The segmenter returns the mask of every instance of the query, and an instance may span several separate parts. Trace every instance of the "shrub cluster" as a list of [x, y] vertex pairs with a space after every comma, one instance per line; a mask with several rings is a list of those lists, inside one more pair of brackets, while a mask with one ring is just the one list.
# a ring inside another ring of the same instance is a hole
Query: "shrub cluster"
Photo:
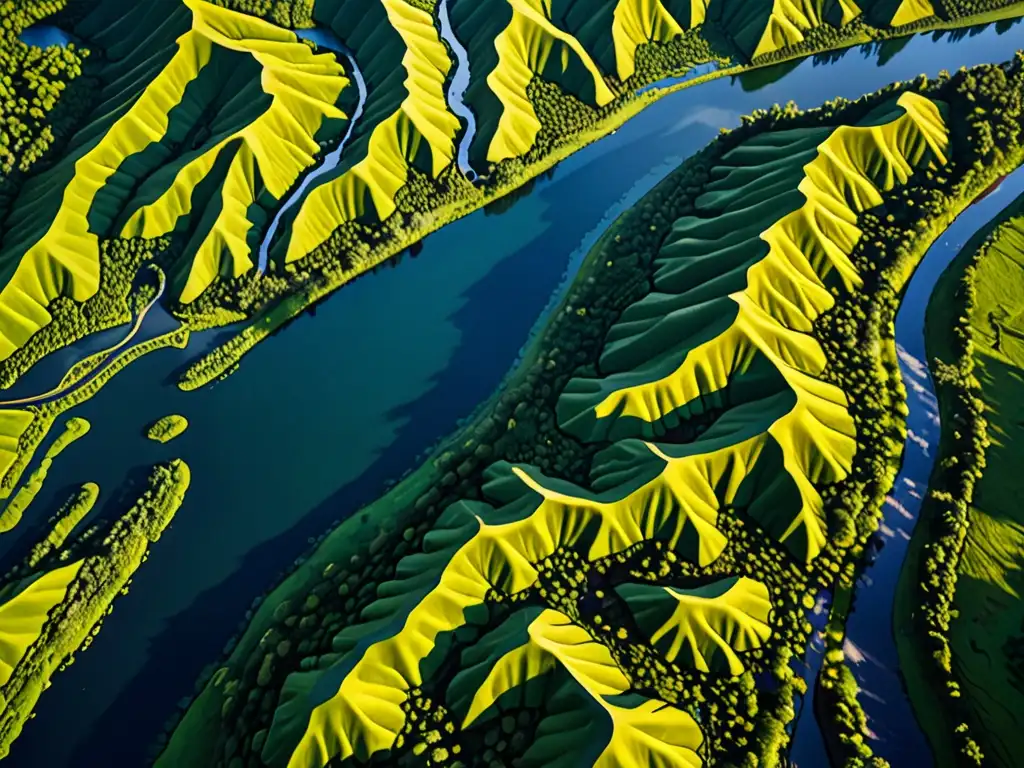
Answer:
[[25, 44], [18, 38], [24, 30], [61, 10], [67, 0], [6, 0], [0, 4], [0, 212], [23, 178], [59, 138], [63, 138], [86, 103], [84, 92], [80, 89], [62, 111], [60, 120], [54, 120], [55, 109], [62, 102], [69, 83], [80, 76], [89, 50], [70, 43], [66, 46], [50, 46], [44, 49]]
[[216, 4], [236, 11], [268, 20], [280, 26], [288, 28], [308, 28], [313, 26], [313, 0], [211, 0]]

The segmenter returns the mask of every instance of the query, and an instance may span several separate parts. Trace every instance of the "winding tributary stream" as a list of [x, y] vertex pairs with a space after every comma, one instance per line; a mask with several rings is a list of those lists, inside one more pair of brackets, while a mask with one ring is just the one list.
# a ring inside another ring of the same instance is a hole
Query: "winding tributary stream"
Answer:
[[[329, 525], [379, 495], [383, 482], [404, 472], [497, 388], [523, 346], [606, 226], [686, 158], [751, 110], [791, 99], [808, 108], [838, 96], [855, 97], [898, 79], [1010, 58], [1016, 50], [1014, 34], [999, 35], [992, 29], [953, 44], [919, 35], [882, 67], [858, 48], [828, 65], [805, 61], [757, 91], [747, 91], [728, 77], [677, 92], [651, 105], [615, 133], [573, 155], [499, 217], [480, 210], [429, 236], [419, 257], [360, 278], [245, 356], [241, 369], [223, 382], [186, 394], [174, 387], [174, 372], [196, 352], [166, 348], [132, 363], [92, 398], [68, 413], [90, 419], [91, 434], [70, 446], [53, 465], [33, 509], [54, 509], [76, 484], [93, 480], [102, 488], [99, 509], [117, 509], [117, 490], [129, 472], [178, 455], [192, 466], [192, 483], [183, 505], [88, 650], [46, 692], [7, 761], [12, 766], [70, 768], [142, 765], [147, 749], [178, 700], [188, 696], [203, 666], [216, 660], [256, 594], [271, 587], [280, 573]], [[164, 446], [143, 438], [142, 428], [166, 413], [183, 413], [191, 424], [186, 433]], [[42, 516], [27, 515], [21, 526], [0, 541], [0, 553], [9, 557], [41, 528]], [[797, 736], [814, 721], [803, 717]]]
[[468, 53], [453, 31], [448, 15], [448, 0], [441, 0], [438, 11], [441, 38], [445, 41], [456, 58], [455, 67], [447, 94], [448, 103], [453, 112], [467, 124], [457, 148], [457, 165], [470, 181], [476, 179], [476, 173], [469, 162], [469, 150], [476, 132], [476, 117], [463, 100], [470, 81], [470, 69]]
[[355, 108], [349, 118], [344, 134], [337, 144], [302, 180], [277, 210], [261, 241], [258, 253], [258, 269], [261, 274], [266, 270], [269, 254], [269, 250], [284, 215], [302, 199], [315, 180], [335, 169], [361, 117], [366, 100], [367, 88], [361, 71], [351, 51], [329, 29], [319, 28], [295, 31], [298, 36], [314, 43], [319, 47], [333, 51], [343, 56], [347, 62], [346, 72], [356, 83], [358, 94], [358, 100]]

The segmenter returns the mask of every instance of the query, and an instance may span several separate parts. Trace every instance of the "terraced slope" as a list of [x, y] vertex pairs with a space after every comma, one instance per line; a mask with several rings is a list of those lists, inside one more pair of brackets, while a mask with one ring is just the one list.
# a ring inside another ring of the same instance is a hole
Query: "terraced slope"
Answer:
[[752, 59], [801, 45], [812, 31], [826, 28], [839, 29], [858, 19], [862, 13], [862, 6], [869, 6], [870, 2], [858, 4], [855, 0], [774, 0], [768, 3], [757, 0], [722, 0], [721, 4], [711, 2], [708, 13], [720, 31], [733, 41], [742, 53]]
[[[826, 357], [811, 332], [815, 319], [862, 283], [850, 257], [859, 240], [858, 217], [916, 174], [944, 165], [949, 138], [942, 105], [908, 91], [868, 112], [856, 125], [763, 132], [722, 155], [696, 205], [698, 214], [677, 220], [655, 263], [654, 290], [634, 304], [610, 327], [600, 365], [607, 378], [572, 378], [559, 401], [558, 424], [585, 443], [615, 441], [595, 454], [586, 488], [546, 474], [529, 465], [497, 462], [486, 470], [480, 500], [451, 504], [425, 539], [422, 552], [405, 557], [359, 620], [333, 638], [340, 659], [324, 671], [292, 674], [261, 754], [267, 764], [303, 768], [354, 758], [361, 760], [410, 744], [421, 689], [438, 701], [438, 722], [451, 720], [451, 734], [466, 730], [504, 696], [536, 696], [535, 680], [564, 669], [607, 714], [603, 738], [561, 739], [561, 757], [569, 764], [616, 765], [642, 745], [643, 764], [698, 767], [701, 727], [674, 694], [636, 676], [634, 662], [650, 642], [667, 661], [728, 678], [743, 674], [751, 657], [772, 635], [773, 592], [761, 580], [720, 571], [734, 515], [746, 516], [784, 545], [798, 562], [812, 564], [826, 546], [827, 526], [821, 490], [846, 478], [858, 447], [843, 391], [821, 379]], [[709, 586], [677, 589], [621, 583], [615, 587], [627, 614], [614, 643], [596, 629], [604, 620], [587, 614], [588, 572], [602, 573], [640, 548], [652, 546], [691, 565], [691, 573], [726, 576]], [[446, 688], [442, 671], [462, 646], [464, 659], [488, 657], [494, 664], [475, 690], [457, 675]], [[667, 427], [713, 415], [713, 423], [691, 442], [677, 443]], [[492, 622], [506, 604], [528, 638], [510, 642]], [[458, 639], [470, 627], [499, 633], [501, 640], [481, 640], [480, 652]], [[548, 609], [523, 619], [517, 603], [539, 599]], [[642, 697], [625, 712], [610, 697], [628, 692]], [[642, 633], [630, 642], [631, 625]]]
[[[138, 191], [142, 199], [156, 198], [133, 211], [121, 231], [121, 236], [155, 238], [173, 231], [179, 219], [191, 213], [191, 193], [209, 176], [223, 153], [229, 155], [213, 205], [220, 209], [211, 223], [204, 225], [202, 239], [196, 247], [180, 300], [188, 304], [204, 291], [223, 270], [235, 277], [252, 269], [249, 210], [265, 190], [275, 200], [281, 200], [320, 151], [314, 138], [327, 118], [344, 119], [346, 115], [334, 106], [349, 80], [343, 76], [343, 66], [330, 54], [316, 55], [290, 31], [218, 8], [199, 0], [186, 0], [193, 13], [193, 29], [179, 40], [179, 53], [156, 82], [147, 89], [134, 113], [143, 116], [148, 108], [147, 95], [159, 100], [164, 90], [173, 94], [171, 104], [180, 100], [186, 86], [198, 77], [214, 49], [250, 55], [259, 66], [259, 79], [263, 92], [271, 97], [269, 107], [237, 131], [224, 131], [219, 140], [183, 157], [184, 162], [168, 186], [165, 173], [149, 179]], [[116, 125], [111, 137], [131, 127]], [[175, 77], [179, 60], [184, 68], [179, 78]], [[183, 62], [200, 61], [198, 68]]]
[[5, 596], [0, 608], [0, 685], [6, 684], [14, 669], [25, 655], [29, 648], [38, 638], [51, 610], [65, 599], [69, 585], [76, 577], [84, 562], [79, 561], [41, 575], [28, 579], [28, 583], [19, 584], [8, 590], [11, 594]]
[[[446, 102], [445, 85], [453, 63], [430, 13], [405, 0], [390, 0], [369, 4], [364, 0], [319, 3], [315, 9], [316, 18], [324, 20], [354, 52], [361, 63], [369, 92], [364, 112], [344, 161], [307, 194], [292, 225], [285, 262], [298, 260], [323, 243], [342, 223], [362, 218], [369, 213], [372, 220], [385, 220], [396, 210], [396, 195], [406, 186], [413, 168], [435, 179], [454, 163], [455, 139], [462, 126]], [[354, 27], [350, 19], [361, 19]]]
[[[856, 215], [881, 203], [881, 193], [906, 183], [916, 167], [943, 163], [948, 131], [937, 105], [908, 92], [899, 98], [902, 115], [880, 113], [877, 125], [764, 134], [726, 155], [716, 180], [696, 202], [700, 215], [676, 222], [657, 263], [653, 293], [629, 308], [611, 331], [599, 365], [607, 375], [600, 379], [578, 378], [569, 383], [559, 403], [559, 419], [565, 428], [585, 440], [630, 437], [656, 438], [686, 419], [726, 409], [752, 414], [751, 459], [761, 450], [781, 451], [783, 463], [803, 502], [795, 516], [763, 494], [752, 513], [762, 526], [788, 544], [796, 555], [812, 560], [826, 540], [818, 486], [843, 479], [856, 451], [852, 424], [841, 390], [820, 380], [827, 358], [808, 334], [817, 318], [835, 303], [831, 290], [856, 291], [861, 282], [848, 257], [861, 235]], [[764, 211], [791, 210], [763, 231]]]
[[564, 614], [556, 610], [528, 608], [514, 614], [465, 659], [467, 668], [455, 677], [450, 687], [454, 713], [466, 728], [481, 718], [495, 718], [499, 708], [525, 697], [542, 701], [549, 698], [573, 717], [569, 723], [539, 731], [522, 758], [526, 764], [564, 766], [579, 765], [577, 754], [589, 752], [588, 764], [607, 767], [629, 765], [699, 768], [703, 763], [699, 753], [702, 743], [701, 729], [689, 714], [642, 696], [625, 694], [633, 687], [606, 648]]
[[31, 411], [11, 409], [0, 411], [0, 479], [5, 476], [18, 457], [20, 439], [33, 420], [34, 415]]
[[772, 635], [769, 620], [771, 609], [770, 595], [765, 585], [752, 579], [734, 577], [689, 590], [636, 584], [623, 584], [616, 590], [630, 608], [644, 634], [671, 662], [682, 659], [685, 665], [706, 673], [714, 667], [727, 669], [732, 676], [740, 675], [745, 668], [739, 653], [759, 647]]
[[[327, 120], [345, 117], [334, 105], [348, 82], [333, 55], [314, 55], [293, 33], [200, 0], [190, 0], [167, 14], [152, 34], [152, 47], [121, 49], [111, 41], [104, 77], [108, 85], [95, 112], [102, 116], [75, 138], [67, 159], [26, 187], [18, 200], [2, 245], [15, 267], [0, 295], [0, 359], [4, 359], [51, 319], [48, 304], [60, 295], [83, 303], [99, 290], [101, 237], [153, 237], [181, 230], [194, 205], [205, 212], [204, 220], [187, 222], [194, 239], [181, 288], [181, 300], [187, 303], [200, 294], [218, 274], [238, 275], [250, 269], [252, 206], [281, 198], [320, 150], [314, 138]], [[124, 39], [126, 27], [139, 24], [142, 18], [131, 9], [112, 20], [108, 5], [80, 23], [82, 32], [110, 23], [98, 39]], [[147, 10], [159, 13], [166, 3], [152, 2]], [[129, 37], [138, 46], [137, 29]]]

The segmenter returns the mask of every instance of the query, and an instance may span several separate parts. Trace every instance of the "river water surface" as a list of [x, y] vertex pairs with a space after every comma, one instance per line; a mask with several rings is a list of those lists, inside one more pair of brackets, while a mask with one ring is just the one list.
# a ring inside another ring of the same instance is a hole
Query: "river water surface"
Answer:
[[866, 570], [856, 591], [853, 610], [847, 622], [846, 653], [862, 691], [859, 698], [867, 716], [875, 754], [887, 759], [893, 768], [918, 768], [928, 765], [929, 746], [918, 727], [900, 675], [893, 614], [897, 584], [923, 498], [927, 490], [941, 430], [936, 396], [926, 362], [924, 326], [926, 309], [937, 280], [967, 241], [1024, 189], [1024, 170], [1018, 170], [1005, 179], [996, 191], [966, 209], [928, 251], [909, 284], [895, 322], [896, 338], [909, 409], [907, 423], [908, 433], [901, 470], [886, 501], [881, 529], [884, 545], [872, 565]]
[[[726, 78], [682, 91], [655, 103], [615, 133], [573, 155], [499, 216], [480, 210], [428, 237], [418, 257], [359, 279], [247, 355], [239, 371], [225, 381], [189, 394], [175, 389], [172, 375], [196, 351], [164, 349], [133, 363], [90, 400], [68, 413], [90, 419], [94, 429], [60, 455], [35, 503], [38, 511], [55, 507], [75, 484], [93, 480], [101, 486], [100, 512], [129, 472], [179, 455], [192, 466], [192, 485], [179, 512], [92, 645], [67, 672], [58, 675], [11, 752], [10, 765], [78, 768], [139, 765], [176, 701], [189, 695], [202, 666], [217, 659], [256, 594], [262, 594], [324, 528], [379, 495], [383, 483], [413, 466], [418, 455], [452, 430], [498, 387], [530, 334], [605, 226], [680, 163], [752, 109], [790, 100], [810, 108], [836, 96], [855, 97], [898, 79], [1012, 57], [1016, 47], [1013, 37], [990, 30], [954, 44], [919, 36], [880, 67], [867, 50], [855, 49], [833, 63], [788, 65], [753, 92]], [[143, 427], [166, 413], [183, 413], [190, 421], [188, 432], [165, 446], [142, 438]], [[797, 729], [798, 738], [813, 720], [805, 716]]]

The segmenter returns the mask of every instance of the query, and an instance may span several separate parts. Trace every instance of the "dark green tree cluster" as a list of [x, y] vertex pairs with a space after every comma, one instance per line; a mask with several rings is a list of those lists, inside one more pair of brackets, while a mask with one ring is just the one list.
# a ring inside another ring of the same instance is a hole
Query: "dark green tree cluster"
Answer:
[[713, 62], [721, 66], [727, 65], [730, 61], [716, 53], [710, 43], [695, 30], [687, 30], [684, 34], [666, 43], [646, 43], [638, 46], [635, 56], [635, 73], [626, 84], [631, 90], [634, 83], [640, 86], [656, 82], [661, 79], [683, 73], [696, 66]]
[[999, 9], [1011, 4], [1006, 0], [934, 0], [934, 5], [937, 15], [942, 19], [953, 20], [983, 14], [987, 12]]

